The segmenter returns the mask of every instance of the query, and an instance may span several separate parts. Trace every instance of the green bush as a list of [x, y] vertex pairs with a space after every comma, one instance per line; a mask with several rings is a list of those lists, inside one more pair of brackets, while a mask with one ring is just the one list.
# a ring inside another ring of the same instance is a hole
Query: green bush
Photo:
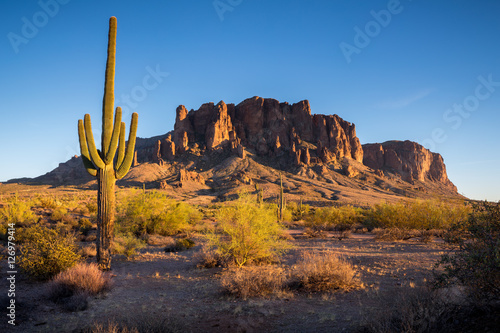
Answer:
[[20, 199], [16, 195], [8, 200], [7, 204], [4, 207], [0, 209], [0, 220], [2, 225], [5, 226], [12, 223], [24, 225], [25, 224], [30, 224], [36, 220], [35, 214], [31, 210], [31, 205], [30, 201], [25, 201]]
[[363, 219], [363, 213], [362, 209], [351, 206], [346, 206], [334, 207], [334, 206], [318, 208], [313, 212], [307, 215], [305, 219], [305, 226], [311, 229], [316, 233], [320, 233], [326, 231], [330, 231], [337, 230], [342, 231], [349, 230], [357, 223]]
[[66, 208], [62, 207], [57, 207], [59, 208], [54, 209], [52, 213], [51, 214], [51, 219], [55, 221], [61, 221], [66, 220], [68, 216], [67, 217], [68, 212]]
[[43, 208], [54, 209], [60, 206], [62, 204], [53, 196], [44, 196], [38, 195], [35, 200], [36, 206]]
[[146, 246], [145, 242], [139, 239], [132, 234], [117, 234], [114, 238], [112, 248], [113, 253], [118, 254], [123, 254], [128, 258], [132, 257], [136, 255], [138, 250]]
[[440, 264], [444, 269], [444, 273], [438, 276], [438, 285], [448, 285], [456, 283], [465, 287], [471, 297], [478, 300], [500, 299], [500, 203], [481, 202], [483, 203], [472, 205], [474, 213], [470, 214], [468, 219], [464, 221], [459, 221], [451, 227], [452, 243], [456, 245], [456, 253], [443, 255]]
[[0, 239], [7, 240], [7, 232], [10, 225], [14, 224], [19, 227], [20, 226], [26, 226], [36, 221], [36, 216], [31, 210], [31, 203], [28, 201], [24, 201], [20, 199], [16, 195], [8, 200], [7, 204], [2, 208], [0, 210]]
[[292, 214], [292, 218], [294, 221], [298, 221], [302, 220], [309, 214], [310, 210], [311, 209], [309, 205], [303, 204], [301, 200], [299, 203], [294, 202], [290, 202], [287, 206], [286, 208], [290, 210]]
[[174, 235], [181, 232], [188, 232], [195, 223], [201, 219], [201, 213], [195, 208], [183, 202], [177, 202], [158, 192], [153, 191], [130, 196], [123, 204], [118, 217], [118, 226], [121, 231], [134, 233], [138, 235], [146, 233], [151, 234], [158, 234], [164, 236]]
[[195, 242], [192, 240], [188, 238], [183, 238], [175, 241], [175, 243], [165, 248], [165, 252], [175, 252], [187, 250], [195, 246]]
[[217, 223], [217, 230], [206, 235], [210, 246], [216, 249], [219, 254], [223, 257], [225, 262], [233, 263], [240, 267], [248, 263], [278, 260], [281, 255], [290, 247], [288, 243], [280, 237], [283, 231], [283, 227], [277, 220], [276, 211], [273, 207], [268, 205], [258, 204], [247, 195], [243, 194], [233, 203], [218, 210], [216, 214]]
[[366, 225], [371, 228], [396, 228], [408, 230], [411, 229], [422, 230], [443, 229], [447, 229], [453, 224], [467, 219], [470, 209], [464, 205], [460, 206], [447, 204], [440, 201], [425, 200], [427, 201], [418, 201], [390, 204], [385, 203], [377, 204], [367, 212]]
[[97, 213], [97, 202], [96, 204], [95, 200], [94, 200], [87, 202], [85, 205], [88, 211], [92, 214]]
[[92, 224], [89, 219], [85, 218], [80, 218], [78, 222], [78, 227], [81, 233], [86, 236], [88, 233], [92, 228]]
[[72, 236], [59, 233], [57, 231], [38, 225], [20, 230], [19, 232], [22, 243], [19, 266], [30, 276], [38, 280], [45, 280], [50, 278], [76, 264], [81, 258], [78, 253], [78, 249]]

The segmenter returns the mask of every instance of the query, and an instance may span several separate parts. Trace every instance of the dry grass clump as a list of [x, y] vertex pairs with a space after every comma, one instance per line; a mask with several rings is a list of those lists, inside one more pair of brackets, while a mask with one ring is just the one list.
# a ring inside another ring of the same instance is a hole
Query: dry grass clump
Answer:
[[85, 257], [95, 257], [97, 254], [96, 244], [94, 243], [90, 243], [92, 244], [82, 246], [81, 249], [80, 253]]
[[121, 328], [117, 323], [111, 322], [106, 325], [100, 324], [95, 324], [91, 329], [86, 331], [86, 333], [139, 333], [138, 329], [136, 328], [132, 328], [130, 329], [126, 327]]
[[65, 310], [70, 311], [81, 311], [87, 309], [87, 298], [92, 295], [96, 295], [111, 289], [111, 279], [110, 275], [99, 270], [95, 263], [89, 264], [80, 263], [69, 269], [56, 275], [49, 283], [49, 299], [58, 304], [62, 305]]
[[272, 295], [283, 294], [285, 284], [287, 280], [287, 274], [283, 268], [275, 266], [255, 266], [253, 267], [243, 267], [239, 269], [228, 270], [223, 273], [221, 279], [221, 283], [226, 292], [232, 295], [245, 299], [258, 296], [264, 297]]
[[174, 244], [165, 247], [164, 251], [167, 252], [177, 252], [187, 250], [195, 246], [195, 242], [192, 240], [188, 238], [180, 238], [182, 239], [177, 239]]
[[107, 324], [96, 323], [90, 328], [82, 331], [86, 333], [176, 333], [191, 332], [186, 322], [186, 319], [172, 316], [168, 314], [162, 316], [155, 313], [146, 313], [140, 312], [137, 314], [130, 314], [125, 318], [116, 318], [109, 320]]
[[375, 240], [382, 241], [390, 241], [403, 240], [407, 240], [413, 237], [413, 235], [411, 231], [406, 229], [402, 229], [395, 227], [391, 227], [393, 228], [376, 228], [372, 231], [375, 235]]
[[80, 263], [65, 271], [60, 273], [53, 278], [50, 283], [50, 298], [54, 300], [71, 296], [79, 292], [82, 292], [91, 295], [96, 295], [102, 292], [109, 290], [111, 286], [111, 278], [109, 274], [101, 271], [95, 263], [88, 264], [84, 263]]
[[197, 262], [197, 268], [210, 268], [226, 266], [224, 259], [220, 254], [220, 253], [213, 248], [207, 246], [203, 246], [199, 251], [194, 254], [194, 261]]
[[164, 246], [166, 247], [175, 244], [175, 240], [173, 237], [150, 234], [146, 234], [144, 238], [145, 238], [145, 240], [148, 245], [157, 246]]
[[356, 277], [357, 273], [352, 265], [331, 251], [326, 251], [322, 252], [306, 252], [302, 253], [301, 257], [293, 269], [291, 282], [301, 289], [309, 291], [322, 291], [339, 289], [346, 290], [354, 289], [360, 287], [360, 283]]
[[330, 250], [324, 252], [307, 252], [303, 253], [298, 263], [290, 269], [277, 266], [249, 266], [228, 270], [223, 273], [221, 279], [221, 283], [225, 291], [230, 294], [245, 299], [249, 297], [258, 297], [290, 295], [290, 288], [307, 291], [325, 291], [340, 290], [349, 291], [363, 286], [356, 277], [357, 273], [351, 264], [340, 258]]

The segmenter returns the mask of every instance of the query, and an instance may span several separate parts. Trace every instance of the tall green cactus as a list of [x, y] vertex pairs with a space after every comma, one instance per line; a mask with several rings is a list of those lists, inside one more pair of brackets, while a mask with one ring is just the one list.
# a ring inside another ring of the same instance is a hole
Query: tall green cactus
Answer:
[[283, 186], [282, 175], [280, 171], [280, 191], [278, 205], [278, 213], [279, 221], [282, 222], [284, 217], [283, 212], [285, 208], [285, 203]]
[[[117, 22], [116, 17], [111, 17], [109, 21], [109, 28], [107, 58], [103, 104], [101, 151], [96, 148], [92, 131], [90, 115], [85, 113], [84, 120], [78, 120], [78, 131], [83, 164], [90, 175], [97, 177], [98, 185], [98, 191], [97, 202], [98, 206], [97, 223], [97, 260], [100, 269], [108, 271], [111, 267], [111, 256], [110, 247], [113, 234], [115, 207], [115, 181], [124, 177], [130, 168], [133, 160], [135, 146], [138, 117], [137, 113], [133, 113], [127, 147], [125, 140], [125, 123], [121, 121], [122, 111], [120, 107], [116, 108], [113, 121], [116, 38]], [[115, 161], [117, 149], [118, 153]]]
[[255, 185], [255, 189], [257, 192], [257, 202], [260, 206], [263, 202], [263, 188], [262, 190], [256, 182]]

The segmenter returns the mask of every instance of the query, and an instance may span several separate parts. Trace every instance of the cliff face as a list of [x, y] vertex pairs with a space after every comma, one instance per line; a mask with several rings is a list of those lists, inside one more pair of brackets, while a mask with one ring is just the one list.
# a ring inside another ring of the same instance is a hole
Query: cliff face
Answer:
[[254, 151], [257, 155], [266, 156], [282, 155], [287, 152], [294, 164], [327, 163], [335, 159], [348, 158], [362, 162], [363, 156], [363, 151], [355, 130], [355, 125], [343, 120], [340, 116], [311, 115], [310, 103], [306, 100], [294, 104], [282, 103], [274, 99], [266, 99], [259, 97], [251, 97], [237, 105], [231, 104], [226, 104], [222, 101], [215, 105], [211, 103], [204, 104], [197, 110], [189, 111], [182, 105], [177, 108], [173, 137], [173, 141], [168, 143], [168, 150], [161, 147], [168, 142], [160, 142], [159, 152], [168, 151], [170, 156], [161, 156], [166, 159], [172, 159], [172, 151], [176, 154], [182, 154], [195, 145], [208, 151], [222, 148], [228, 148], [233, 150], [235, 154], [242, 155], [243, 147]]
[[[278, 170], [293, 174], [293, 181], [288, 183], [290, 193], [296, 193], [298, 197], [307, 196], [329, 200], [345, 199], [355, 193], [358, 198], [364, 198], [369, 201], [375, 198], [391, 200], [391, 196], [418, 197], [426, 198], [435, 195], [458, 195], [456, 188], [448, 178], [443, 159], [439, 154], [431, 152], [417, 143], [409, 141], [397, 141], [360, 145], [354, 125], [335, 115], [311, 114], [310, 103], [306, 100], [294, 104], [282, 103], [274, 99], [252, 97], [236, 105], [222, 102], [202, 104], [199, 109], [189, 111], [182, 105], [177, 108], [174, 130], [162, 135], [149, 138], [137, 138], [133, 169], [120, 183], [135, 186], [144, 183], [167, 190], [180, 188], [189, 192], [210, 188], [215, 197], [236, 190], [239, 186], [248, 185], [256, 178], [263, 183], [278, 184]], [[95, 180], [86, 173], [80, 158], [75, 157], [47, 174], [36, 178], [16, 181], [55, 184], [89, 184]]]
[[408, 141], [389, 141], [382, 143], [366, 144], [362, 146], [364, 151], [363, 164], [373, 169], [393, 172], [400, 175], [402, 179], [410, 183], [416, 180], [424, 182], [429, 181], [440, 183], [451, 188], [456, 189], [452, 182], [448, 179], [444, 162], [440, 154], [433, 153], [416, 142]]

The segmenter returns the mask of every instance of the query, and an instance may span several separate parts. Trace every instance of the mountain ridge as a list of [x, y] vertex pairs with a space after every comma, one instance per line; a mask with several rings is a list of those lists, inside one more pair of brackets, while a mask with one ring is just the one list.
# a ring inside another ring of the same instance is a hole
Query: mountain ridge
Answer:
[[[421, 198], [437, 196], [461, 197], [448, 177], [442, 156], [431, 152], [416, 142], [408, 141], [391, 141], [361, 145], [356, 133], [355, 125], [336, 115], [312, 114], [309, 102], [305, 100], [292, 104], [271, 99], [254, 96], [243, 101], [236, 105], [223, 102], [202, 104], [199, 109], [188, 111], [182, 104], [177, 108], [174, 129], [165, 134], [149, 138], [138, 138], [133, 166], [130, 174], [117, 184], [124, 186], [132, 186], [144, 183], [150, 188], [157, 188], [173, 192], [179, 191], [189, 196], [197, 195], [206, 196], [207, 201], [223, 200], [233, 195], [243, 187], [250, 191], [257, 183], [270, 191], [277, 183], [277, 173], [283, 173], [291, 197], [309, 197], [319, 202], [332, 201], [353, 201], [365, 199], [369, 202], [380, 200], [397, 200], [408, 197]], [[79, 157], [76, 156], [44, 175], [21, 181], [57, 185], [92, 186], [93, 178], [87, 177]]]

